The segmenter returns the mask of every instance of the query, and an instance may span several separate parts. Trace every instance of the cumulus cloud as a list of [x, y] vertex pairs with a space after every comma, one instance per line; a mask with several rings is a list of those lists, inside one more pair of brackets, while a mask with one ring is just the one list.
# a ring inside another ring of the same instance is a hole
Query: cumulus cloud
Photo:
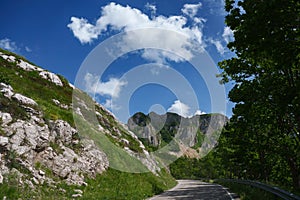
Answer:
[[[67, 25], [71, 30], [76, 38], [83, 44], [89, 43], [98, 38], [98, 35], [105, 34], [110, 30], [127, 32], [131, 30], [153, 28], [167, 29], [168, 30], [183, 34], [187, 39], [178, 38], [178, 35], [171, 35], [165, 31], [159, 31], [137, 32], [125, 35], [122, 42], [122, 47], [125, 53], [126, 48], [134, 47], [138, 45], [143, 46], [153, 46], [153, 44], [159, 44], [163, 45], [163, 49], [166, 49], [171, 52], [179, 52], [187, 61], [193, 57], [193, 51], [197, 50], [198, 51], [204, 47], [203, 37], [201, 27], [199, 24], [189, 25], [186, 16], [172, 16], [166, 17], [161, 15], [150, 18], [139, 10], [128, 6], [123, 6], [113, 2], [101, 8], [101, 15], [98, 19], [95, 24], [89, 23], [86, 19], [74, 17], [71, 18], [71, 23]], [[145, 48], [143, 57], [153, 61], [161, 60], [162, 57], [176, 62], [183, 61], [183, 59], [176, 58], [172, 55], [167, 53], [158, 53], [148, 52]], [[193, 6], [189, 4], [183, 10], [191, 16], [195, 16], [197, 8], [201, 6], [200, 3]], [[148, 3], [148, 7], [155, 11], [156, 7]], [[197, 18], [198, 22], [202, 19]]]
[[201, 115], [206, 114], [206, 112], [199, 110], [195, 110], [197, 111], [193, 114], [196, 115]]
[[89, 43], [94, 39], [97, 39], [99, 34], [100, 34], [99, 30], [93, 25], [89, 23], [88, 22], [87, 20], [83, 18], [71, 17], [71, 23], [67, 25], [73, 32], [74, 36], [79, 39], [79, 40], [82, 44]]
[[183, 13], [190, 17], [191, 18], [193, 18], [197, 13], [199, 9], [200, 7], [201, 9], [202, 4], [200, 2], [197, 4], [185, 4], [181, 10], [182, 12]]
[[229, 28], [231, 27], [226, 26], [224, 29], [222, 36], [223, 38], [226, 42], [226, 43], [230, 43], [229, 42], [234, 40], [234, 36], [233, 31]]
[[3, 38], [5, 39], [1, 39], [0, 42], [0, 48], [8, 50], [8, 51], [17, 52], [20, 50], [17, 46], [15, 42], [10, 40], [9, 38]]
[[111, 78], [106, 82], [100, 82], [100, 77], [89, 73], [87, 73], [84, 78], [85, 83], [86, 91], [93, 94], [99, 94], [105, 96], [113, 97], [114, 98], [118, 98], [120, 93], [123, 86], [127, 85], [127, 82], [119, 80], [120, 79], [115, 78]]
[[167, 111], [169, 112], [176, 113], [184, 117], [188, 117], [189, 115], [190, 107], [187, 105], [183, 103], [179, 100], [176, 100], [171, 106]]

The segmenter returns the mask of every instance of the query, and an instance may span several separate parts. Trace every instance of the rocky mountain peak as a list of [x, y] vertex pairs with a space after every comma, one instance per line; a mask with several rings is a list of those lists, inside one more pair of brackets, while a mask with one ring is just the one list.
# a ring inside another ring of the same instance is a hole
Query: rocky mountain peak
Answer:
[[[139, 138], [143, 138], [142, 142], [147, 146], [159, 148], [163, 145], [167, 143], [167, 144], [174, 140], [178, 143], [178, 148], [182, 148], [186, 150], [192, 148], [198, 151], [203, 151], [203, 148], [210, 148], [217, 144], [216, 138], [218, 134], [228, 120], [228, 118], [221, 114], [209, 114], [197, 115], [190, 118], [186, 118], [179, 115], [175, 113], [167, 113], [160, 115], [154, 112], [147, 114], [141, 113], [136, 113], [129, 119], [127, 124], [130, 130], [136, 134]], [[209, 140], [204, 141], [204, 138], [210, 138], [210, 142]]]

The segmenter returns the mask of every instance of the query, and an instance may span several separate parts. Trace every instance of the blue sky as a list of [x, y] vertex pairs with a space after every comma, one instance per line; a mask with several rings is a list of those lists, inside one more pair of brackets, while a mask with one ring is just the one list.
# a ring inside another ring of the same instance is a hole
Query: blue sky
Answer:
[[[161, 113], [168, 111], [175, 112], [187, 116], [191, 116], [196, 113], [224, 112], [230, 117], [232, 104], [222, 97], [210, 94], [215, 91], [205, 78], [191, 63], [197, 48], [205, 50], [214, 63], [213, 68], [218, 69], [215, 64], [222, 60], [233, 56], [226, 47], [227, 42], [233, 39], [232, 32], [224, 23], [225, 13], [223, 0], [184, 0], [168, 1], [164, 0], [150, 1], [137, 0], [121, 1], [91, 0], [87, 1], [79, 0], [69, 1], [47, 0], [43, 1], [33, 0], [22, 1], [2, 0], [0, 4], [0, 21], [1, 25], [0, 38], [0, 47], [10, 50], [22, 55], [36, 64], [50, 71], [63, 75], [72, 83], [90, 93], [94, 98], [112, 111], [120, 120], [125, 122], [128, 117], [139, 110], [146, 113], [153, 111]], [[98, 53], [91, 55], [91, 51], [116, 34], [129, 31], [134, 31], [130, 36], [136, 34], [135, 38], [130, 38], [128, 34], [123, 34], [119, 39], [125, 44], [122, 56], [116, 57], [109, 66], [101, 66], [104, 55], [98, 55], [97, 67], [84, 65]], [[178, 39], [176, 33], [172, 39], [167, 30], [184, 35], [189, 41], [183, 42], [184, 38]], [[135, 31], [147, 28], [159, 28], [163, 29], [160, 33], [154, 34], [155, 31]], [[213, 109], [213, 104], [217, 104], [221, 101], [226, 101], [227, 109], [222, 109], [218, 106]], [[152, 44], [162, 49], [148, 48], [137, 50], [133, 47], [147, 47]], [[208, 69], [209, 61], [203, 61], [203, 65]], [[224, 87], [227, 94], [230, 87], [229, 85]], [[79, 76], [78, 72], [85, 72]]]

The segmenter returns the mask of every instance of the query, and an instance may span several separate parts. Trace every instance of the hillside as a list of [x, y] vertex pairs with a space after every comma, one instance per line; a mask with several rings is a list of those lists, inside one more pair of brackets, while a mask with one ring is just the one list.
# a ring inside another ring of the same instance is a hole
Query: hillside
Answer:
[[[73, 198], [92, 199], [96, 197], [100, 199], [114, 199], [122, 197], [122, 199], [142, 199], [162, 191], [174, 185], [174, 180], [164, 169], [160, 169], [159, 163], [151, 156], [139, 139], [122, 124], [116, 120], [112, 114], [99, 104], [95, 102], [83, 92], [77, 89], [61, 76], [47, 71], [35, 65], [24, 58], [7, 51], [0, 50], [0, 191], [0, 199], [6, 198], [11, 199], [69, 199]], [[129, 173], [127, 172], [148, 172], [139, 174]]]
[[149, 149], [154, 151], [165, 146], [166, 145], [173, 142], [176, 147], [173, 147], [168, 153], [179, 157], [183, 155], [194, 158], [200, 157], [216, 145], [220, 132], [228, 119], [227, 117], [221, 114], [211, 114], [197, 115], [190, 118], [185, 118], [175, 113], [168, 113], [161, 115], [151, 112], [147, 115], [139, 112], [135, 114], [129, 119], [127, 124], [129, 129], [137, 135]]

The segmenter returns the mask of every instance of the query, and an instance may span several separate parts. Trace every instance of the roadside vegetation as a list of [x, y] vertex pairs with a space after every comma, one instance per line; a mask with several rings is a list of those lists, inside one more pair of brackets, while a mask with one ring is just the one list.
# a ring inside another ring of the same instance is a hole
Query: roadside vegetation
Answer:
[[218, 181], [220, 180], [213, 182], [223, 186], [229, 188], [230, 192], [233, 193], [238, 194], [241, 200], [265, 200], [270, 199], [275, 200], [279, 200], [282, 199], [268, 192], [258, 188], [251, 186], [237, 183]]

